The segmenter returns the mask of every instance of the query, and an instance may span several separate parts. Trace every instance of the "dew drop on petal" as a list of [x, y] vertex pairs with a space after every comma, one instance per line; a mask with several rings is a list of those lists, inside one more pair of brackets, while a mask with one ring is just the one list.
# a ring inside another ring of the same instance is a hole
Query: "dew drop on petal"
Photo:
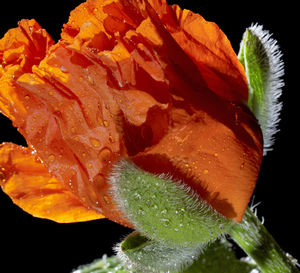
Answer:
[[108, 121], [104, 120], [103, 123], [104, 126], [107, 127], [108, 127], [109, 124]]
[[106, 147], [102, 148], [104, 149], [101, 149], [98, 155], [99, 160], [101, 161], [103, 165], [107, 165], [111, 163], [112, 155], [112, 153], [110, 149]]
[[106, 204], [110, 204], [110, 200], [108, 196], [106, 195], [103, 196], [103, 200], [104, 200]]
[[50, 154], [48, 158], [49, 162], [54, 162], [55, 160], [55, 155], [51, 154], [51, 156]]
[[88, 79], [89, 83], [92, 85], [94, 85], [94, 80], [89, 74]]
[[67, 73], [67, 69], [63, 66], [62, 67], [61, 65], [60, 70], [65, 73], [66, 71]]
[[94, 138], [90, 138], [90, 143], [91, 143], [93, 147], [98, 148], [102, 145], [101, 144], [100, 141]]

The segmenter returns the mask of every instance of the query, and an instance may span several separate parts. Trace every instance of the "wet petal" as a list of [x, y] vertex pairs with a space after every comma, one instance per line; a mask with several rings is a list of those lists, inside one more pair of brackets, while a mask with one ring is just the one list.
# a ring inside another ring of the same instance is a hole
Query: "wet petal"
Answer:
[[[207, 97], [204, 102], [207, 104], [206, 111], [180, 107], [180, 102], [176, 102], [179, 107], [172, 109], [172, 119], [173, 126], [158, 144], [154, 145], [146, 151], [138, 154], [134, 158], [135, 163], [147, 171], [158, 174], [163, 173], [172, 175], [173, 179], [182, 181], [187, 184], [219, 212], [227, 217], [240, 221], [249, 202], [256, 183], [262, 158], [262, 137], [260, 128], [255, 118], [245, 106], [226, 103], [222, 100], [214, 100], [214, 108], [210, 109], [210, 101]], [[195, 102], [199, 107], [202, 103], [195, 98]], [[213, 116], [209, 115], [213, 110]]]
[[[104, 214], [111, 219], [117, 219], [120, 223], [127, 224], [107, 196], [108, 188], [106, 177], [112, 164], [122, 156], [127, 156], [127, 153], [136, 153], [158, 141], [164, 132], [157, 124], [163, 125], [167, 129], [168, 119], [164, 112], [168, 112], [168, 105], [160, 93], [147, 94], [156, 83], [148, 76], [148, 85], [144, 85], [142, 81], [146, 76], [139, 81], [134, 80], [132, 84], [125, 84], [118, 82], [127, 80], [118, 67], [121, 62], [120, 67], [133, 66], [130, 54], [116, 60], [113, 50], [110, 56], [92, 51], [84, 47], [79, 51], [61, 42], [51, 48], [47, 56], [38, 65], [31, 68], [32, 72], [10, 77], [9, 70], [4, 74], [0, 82], [2, 84], [1, 95], [10, 94], [9, 100], [5, 100], [2, 107], [9, 110], [3, 112], [14, 120], [14, 124], [26, 138], [27, 142], [37, 150], [38, 155], [54, 176], [65, 184], [73, 194], [77, 196], [88, 206]], [[18, 107], [13, 103], [18, 99]], [[131, 144], [134, 139], [134, 148]], [[132, 105], [133, 98], [136, 103]]]
[[104, 216], [90, 209], [81, 202], [77, 197], [70, 193], [66, 186], [50, 175], [48, 171], [38, 159], [36, 155], [34, 155], [32, 150], [12, 144], [8, 143], [0, 145], [0, 174], [1, 178], [0, 183], [4, 192], [10, 196], [14, 203], [30, 214], [36, 217], [49, 219], [57, 222], [64, 223], [76, 222], [93, 220], [103, 218]]
[[[177, 6], [168, 6], [165, 1], [138, 1], [88, 0], [73, 11], [68, 22], [64, 27], [61, 41], [51, 48], [43, 47], [47, 53], [44, 59], [38, 57], [34, 63], [20, 46], [5, 45], [8, 36], [1, 41], [2, 49], [0, 56], [2, 62], [0, 84], [0, 110], [13, 120], [14, 124], [36, 150], [45, 165], [59, 181], [63, 182], [70, 192], [76, 196], [87, 206], [124, 225], [129, 225], [110, 199], [107, 198], [109, 189], [106, 179], [114, 162], [123, 157], [134, 157], [137, 163], [154, 172], [162, 166], [161, 172], [173, 172], [194, 188], [217, 209], [228, 217], [240, 220], [254, 187], [261, 160], [261, 133], [256, 121], [246, 108], [238, 105], [247, 100], [247, 86], [244, 73], [226, 37], [214, 23], [207, 22], [200, 16], [188, 11], [183, 11]], [[229, 148], [214, 164], [216, 170], [213, 176], [204, 162], [196, 162], [196, 155], [191, 152], [197, 150], [201, 154], [220, 154], [226, 149], [222, 143], [227, 141]], [[8, 53], [12, 46], [11, 66], [1, 57]], [[185, 166], [196, 164], [197, 171], [183, 171]], [[219, 136], [216, 146], [212, 144], [215, 132]], [[178, 149], [179, 145], [187, 136], [186, 146]], [[22, 40], [23, 36], [15, 35], [17, 40]], [[245, 153], [247, 158], [241, 161]], [[235, 101], [235, 106], [229, 101]], [[222, 176], [224, 171], [226, 179]]]

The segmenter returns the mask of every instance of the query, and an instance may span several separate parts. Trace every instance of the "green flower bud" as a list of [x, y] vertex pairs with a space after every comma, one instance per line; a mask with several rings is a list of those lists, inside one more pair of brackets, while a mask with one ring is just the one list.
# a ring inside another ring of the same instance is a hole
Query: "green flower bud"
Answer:
[[262, 129], [264, 140], [264, 155], [270, 150], [274, 142], [274, 134], [278, 131], [277, 127], [279, 120], [279, 116], [282, 106], [282, 105], [279, 101], [284, 84], [282, 77], [284, 73], [282, 55], [280, 51], [276, 40], [272, 38], [270, 33], [258, 25], [253, 25], [245, 31], [238, 56], [244, 66], [249, 86], [249, 94], [248, 105], [257, 118]]
[[203, 200], [190, 188], [181, 181], [172, 181], [172, 178], [163, 174], [158, 176], [142, 170], [129, 161], [123, 160], [116, 166], [110, 179], [112, 186], [112, 194], [114, 199], [118, 204], [120, 209], [137, 230], [151, 240], [161, 242], [170, 246], [186, 247], [190, 247], [194, 248], [200, 244], [205, 244], [219, 237], [231, 228], [233, 221], [226, 218], [217, 212]]

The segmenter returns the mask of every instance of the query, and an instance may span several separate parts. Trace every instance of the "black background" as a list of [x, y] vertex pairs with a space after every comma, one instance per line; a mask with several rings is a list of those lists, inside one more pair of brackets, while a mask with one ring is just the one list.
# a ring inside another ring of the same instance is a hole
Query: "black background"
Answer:
[[[280, 126], [281, 131], [277, 134], [274, 149], [264, 158], [258, 183], [255, 193], [255, 202], [262, 202], [258, 207], [258, 216], [265, 219], [265, 225], [284, 249], [300, 260], [299, 235], [300, 226], [298, 221], [299, 193], [297, 187], [299, 183], [299, 162], [298, 127], [299, 109], [297, 95], [299, 91], [298, 82], [298, 70], [296, 66], [299, 55], [296, 50], [298, 33], [296, 7], [282, 3], [275, 5], [273, 1], [269, 3], [264, 1], [249, 1], [237, 4], [233, 2], [195, 1], [177, 1], [181, 7], [189, 9], [199, 13], [208, 20], [216, 22], [229, 38], [235, 51], [238, 51], [241, 38], [245, 28], [256, 22], [262, 25], [273, 33], [273, 37], [277, 39], [284, 54], [285, 70], [285, 85], [282, 100], [284, 104]], [[7, 196], [0, 191], [0, 229], [1, 239], [0, 272], [45, 272], [68, 273], [79, 265], [87, 263], [105, 254], [111, 255], [113, 243], [120, 242], [120, 238], [129, 233], [128, 229], [107, 220], [102, 220], [83, 223], [67, 224], [59, 224], [46, 220], [34, 218], [13, 204]], [[7, 1], [1, 4], [0, 29], [0, 38], [9, 28], [16, 27], [17, 21], [26, 18], [35, 18], [44, 29], [57, 41], [63, 24], [67, 22], [70, 11], [82, 1], [51, 0], [46, 2], [31, 0], [18, 2], [14, 1]], [[0, 142], [9, 141], [24, 144], [23, 140], [7, 119], [0, 117]], [[11, 269], [3, 270], [6, 266]]]

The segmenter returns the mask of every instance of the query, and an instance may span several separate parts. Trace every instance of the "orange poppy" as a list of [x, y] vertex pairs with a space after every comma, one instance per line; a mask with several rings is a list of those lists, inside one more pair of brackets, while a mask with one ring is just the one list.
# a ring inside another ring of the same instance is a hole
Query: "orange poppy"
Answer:
[[0, 145], [0, 181], [2, 188], [18, 206], [35, 216], [62, 222], [85, 221], [105, 217], [127, 226], [131, 225], [108, 197], [109, 187], [107, 180], [112, 166], [122, 158], [129, 158], [142, 168], [153, 173], [168, 173], [192, 187], [200, 196], [226, 217], [240, 221], [254, 189], [262, 158], [262, 134], [256, 119], [247, 107], [248, 89], [245, 73], [224, 33], [214, 23], [205, 21], [201, 16], [176, 5], [170, 6], [163, 0], [88, 0], [72, 11], [68, 23], [64, 25], [60, 41], [55, 44], [45, 30], [34, 20], [21, 20], [17, 28], [9, 30], [0, 41], [0, 108], [3, 114], [9, 118], [27, 140], [27, 148], [8, 143]]

